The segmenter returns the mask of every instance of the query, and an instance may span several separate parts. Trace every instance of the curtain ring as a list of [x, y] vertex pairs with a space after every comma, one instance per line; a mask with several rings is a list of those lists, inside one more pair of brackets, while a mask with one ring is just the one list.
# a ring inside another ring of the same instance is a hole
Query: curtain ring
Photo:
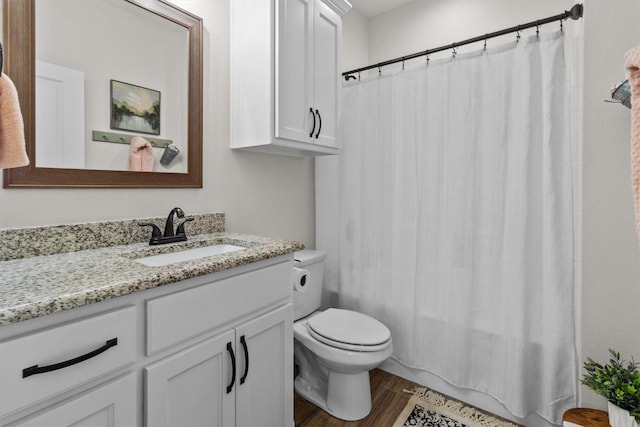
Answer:
[[536, 25], [536, 37], [539, 38], [539, 34], [540, 26], [538, 25]]
[[564, 20], [560, 19], [560, 31], [563, 32], [563, 21]]
[[487, 38], [485, 34], [484, 42], [484, 46], [483, 50], [486, 51], [487, 47]]
[[380, 77], [381, 75], [381, 67], [378, 67], [379, 75]]
[[426, 65], [428, 68], [429, 64], [430, 59], [428, 54], [426, 54]]
[[359, 71], [358, 73], [358, 81], [362, 80], [361, 79], [361, 75]]
[[520, 28], [519, 25], [516, 31], [517, 33], [517, 38], [516, 36], [517, 42], [519, 42], [521, 37], [520, 32]]
[[455, 42], [452, 46], [452, 57], [455, 58], [457, 54]]
[[404, 72], [405, 68], [405, 61], [403, 58], [402, 63], [402, 69]]

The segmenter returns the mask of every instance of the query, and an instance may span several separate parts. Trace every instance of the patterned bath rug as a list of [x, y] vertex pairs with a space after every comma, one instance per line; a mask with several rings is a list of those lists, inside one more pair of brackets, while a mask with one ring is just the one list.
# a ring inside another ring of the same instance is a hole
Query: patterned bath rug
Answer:
[[392, 427], [517, 427], [517, 425], [500, 419], [465, 405], [461, 402], [447, 398], [428, 389], [418, 387], [413, 390], [405, 390], [413, 395], [395, 422]]

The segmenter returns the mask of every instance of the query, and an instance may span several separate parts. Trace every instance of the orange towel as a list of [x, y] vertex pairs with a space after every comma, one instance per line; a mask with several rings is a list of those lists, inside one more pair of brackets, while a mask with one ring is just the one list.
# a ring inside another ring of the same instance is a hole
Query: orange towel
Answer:
[[14, 84], [8, 76], [3, 73], [0, 77], [0, 168], [6, 169], [27, 166], [29, 163], [29, 159], [26, 153], [23, 118], [21, 113], [17, 91]]
[[154, 156], [151, 144], [142, 137], [137, 136], [132, 138], [131, 142], [128, 171], [140, 171], [149, 172], [153, 171], [154, 163]]
[[631, 95], [631, 171], [632, 187], [634, 195], [636, 222], [636, 231], [640, 237], [640, 45], [633, 48], [626, 53], [626, 61], [625, 65], [630, 73], [629, 80]]

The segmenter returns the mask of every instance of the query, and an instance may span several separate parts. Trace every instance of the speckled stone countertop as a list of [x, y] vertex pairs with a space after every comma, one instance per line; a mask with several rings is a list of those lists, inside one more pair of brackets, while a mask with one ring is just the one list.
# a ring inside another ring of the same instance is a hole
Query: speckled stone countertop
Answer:
[[[73, 244], [67, 247], [65, 252], [34, 255], [30, 247], [26, 254], [17, 250], [12, 252], [12, 256], [4, 256], [0, 262], [0, 326], [5, 325], [144, 290], [294, 252], [305, 247], [298, 242], [218, 231], [220, 226], [211, 226], [214, 222], [205, 227], [216, 232], [192, 235], [188, 241], [155, 246], [148, 246], [149, 230], [143, 236], [144, 242], [128, 243], [103, 247], [82, 244], [83, 250], [67, 251]], [[137, 263], [134, 259], [152, 255], [216, 244], [234, 244], [248, 249], [162, 266], [152, 267]], [[0, 230], [0, 237], [5, 248], [13, 235], [6, 230]], [[69, 241], [84, 240], [77, 235], [70, 237], [60, 231], [57, 238]], [[87, 228], [104, 238], [100, 225], [93, 224]], [[19, 235], [26, 240], [28, 232], [16, 231], [12, 238], [17, 241]], [[51, 248], [43, 251], [42, 247], [51, 247], [44, 242], [38, 252], [56, 252]], [[30, 230], [47, 233], [46, 227]], [[112, 223], [100, 223], [119, 230]], [[83, 231], [85, 226], [73, 226]], [[137, 240], [141, 239], [137, 235], [130, 238]], [[57, 244], [62, 251], [65, 245]], [[224, 228], [224, 216], [222, 216], [222, 228]], [[16, 251], [25, 257], [17, 257]]]

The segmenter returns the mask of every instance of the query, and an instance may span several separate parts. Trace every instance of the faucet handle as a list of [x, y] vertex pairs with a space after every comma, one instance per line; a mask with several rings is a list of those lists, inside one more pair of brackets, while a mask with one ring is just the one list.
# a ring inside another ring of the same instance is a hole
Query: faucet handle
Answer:
[[186, 218], [178, 224], [176, 231], [176, 235], [178, 236], [181, 235], [185, 235], [186, 233], [185, 234], [184, 224], [188, 222], [194, 221], [195, 218]]
[[162, 237], [162, 233], [158, 226], [156, 224], [150, 223], [138, 223], [139, 226], [148, 226], [152, 227], [152, 233], [151, 242], [155, 241], [159, 241]]

